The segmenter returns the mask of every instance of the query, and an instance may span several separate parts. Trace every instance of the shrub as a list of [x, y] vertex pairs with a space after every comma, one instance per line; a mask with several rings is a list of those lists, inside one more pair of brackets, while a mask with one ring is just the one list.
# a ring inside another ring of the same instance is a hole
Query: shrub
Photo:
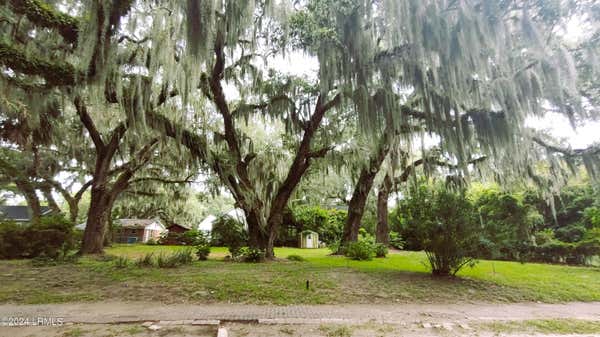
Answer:
[[341, 245], [341, 241], [339, 240], [335, 241], [328, 245], [329, 250], [330, 250], [332, 255], [337, 255], [337, 254], [341, 255], [345, 255], [346, 251], [346, 247]]
[[50, 216], [41, 218], [39, 222], [27, 226], [19, 225], [13, 222], [4, 222], [0, 223], [0, 259], [27, 258], [41, 257], [51, 259], [64, 259], [77, 245], [74, 234], [73, 225], [62, 216]]
[[595, 228], [600, 228], [600, 207], [594, 207], [589, 207], [585, 209], [584, 210], [584, 221], [588, 227]]
[[375, 255], [375, 251], [373, 245], [369, 242], [365, 240], [361, 240], [363, 241], [352, 242], [347, 245], [345, 249], [345, 255], [350, 258], [354, 260], [371, 260]]
[[306, 261], [302, 256], [293, 254], [294, 255], [290, 255], [286, 257], [287, 260], [300, 262]]
[[265, 257], [265, 252], [257, 248], [246, 247], [242, 247], [239, 251], [240, 251], [240, 255], [243, 261], [246, 262], [252, 262], [254, 263], [263, 261]]
[[479, 233], [480, 229], [476, 216], [477, 212], [473, 208], [468, 199], [463, 195], [448, 190], [443, 186], [434, 186], [423, 184], [411, 190], [408, 198], [403, 201], [405, 210], [404, 221], [415, 237], [421, 244], [426, 253], [429, 264], [433, 274], [442, 276], [455, 275], [462, 267], [474, 265], [474, 259], [477, 255], [477, 248], [479, 244]]
[[201, 261], [207, 260], [211, 250], [211, 246], [210, 245], [205, 243], [206, 244], [201, 244], [196, 246], [196, 255], [198, 258], [198, 260], [203, 260]]
[[213, 244], [226, 246], [233, 257], [236, 257], [240, 255], [240, 249], [247, 244], [247, 233], [242, 223], [230, 216], [226, 215], [219, 216], [213, 224], [213, 228], [211, 232]]
[[474, 208], [477, 212], [481, 224], [482, 242], [485, 250], [479, 252], [479, 256], [484, 258], [518, 260], [523, 261], [527, 252], [532, 244], [531, 234], [533, 229], [543, 223], [543, 216], [533, 207], [523, 202], [522, 197], [517, 194], [506, 192], [494, 187], [474, 186], [469, 193]]
[[398, 232], [391, 231], [390, 234], [390, 240], [389, 242], [390, 246], [391, 246], [397, 249], [403, 249], [405, 244], [405, 242], [404, 240]]
[[181, 244], [188, 245], [192, 246], [200, 244], [204, 242], [205, 240], [205, 234], [197, 230], [189, 230], [181, 234], [180, 239]]
[[115, 259], [114, 263], [116, 268], [126, 268], [130, 265], [130, 261], [128, 257], [124, 256], [119, 256]]
[[152, 267], [155, 265], [154, 258], [154, 253], [149, 253], [140, 257], [135, 260], [135, 265], [138, 267]]
[[583, 226], [578, 224], [571, 225], [559, 228], [554, 232], [557, 239], [564, 242], [572, 242], [570, 243], [581, 241], [587, 229]]
[[151, 245], [151, 246], [159, 244], [158, 243], [158, 242], [152, 238], [150, 238], [146, 243], [146, 245]]
[[376, 257], [381, 258], [386, 257], [389, 251], [387, 246], [381, 243], [378, 243], [374, 245], [374, 249], [375, 255]]

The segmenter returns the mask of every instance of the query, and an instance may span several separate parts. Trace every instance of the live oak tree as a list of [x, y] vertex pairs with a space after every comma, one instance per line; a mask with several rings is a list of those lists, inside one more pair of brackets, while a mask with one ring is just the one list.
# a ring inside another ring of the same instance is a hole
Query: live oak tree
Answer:
[[[528, 175], [531, 162], [527, 160], [530, 147], [518, 144], [530, 141], [522, 126], [527, 115], [541, 115], [549, 106], [575, 121], [589, 119], [595, 113], [582, 103], [581, 95], [593, 103], [593, 85], [578, 86], [577, 68], [593, 66], [589, 51], [597, 46], [575, 46], [580, 54], [574, 62], [558, 31], [571, 18], [595, 6], [558, 1], [473, 1], [439, 0], [409, 1], [385, 0], [314, 0], [296, 3], [293, 8], [289, 2], [237, 0], [137, 1], [100, 0], [91, 2], [66, 1], [57, 6], [37, 0], [8, 0], [3, 3], [0, 24], [0, 51], [2, 104], [34, 116], [47, 116], [57, 110], [62, 114], [76, 114], [91, 142], [95, 156], [90, 208], [82, 252], [101, 252], [108, 216], [118, 196], [129, 188], [134, 176], [164, 151], [183, 151], [181, 167], [211, 171], [230, 192], [248, 219], [251, 246], [265, 250], [268, 257], [273, 257], [273, 243], [282, 221], [282, 211], [313, 161], [330, 153], [339, 136], [337, 128], [345, 117], [355, 120], [358, 134], [370, 141], [368, 154], [361, 163], [356, 195], [351, 200], [344, 241], [355, 240], [366, 199], [386, 158], [398, 147], [411, 154], [426, 149], [410, 146], [427, 134], [439, 137], [442, 155], [449, 158], [459, 174], [468, 177], [468, 162], [480, 154], [490, 157], [490, 175]], [[315, 57], [319, 63], [317, 78], [299, 78], [269, 64], [294, 50]], [[257, 125], [268, 130], [272, 123], [281, 123], [286, 131], [276, 136], [282, 142], [275, 147], [257, 148], [246, 129]], [[594, 83], [589, 76], [583, 83]]]
[[[589, 117], [589, 112], [581, 105], [581, 98], [576, 86], [577, 74], [572, 57], [563, 39], [556, 37], [555, 27], [564, 27], [566, 22], [584, 11], [568, 3], [525, 1], [507, 2], [473, 1], [376, 1], [310, 0], [296, 17], [295, 23], [302, 27], [299, 34], [321, 61], [321, 82], [326, 83], [339, 79], [354, 92], [353, 97], [361, 130], [370, 135], [374, 145], [370, 158], [366, 161], [352, 199], [344, 237], [345, 242], [356, 240], [361, 211], [381, 165], [398, 136], [409, 144], [413, 134], [426, 133], [440, 137], [442, 152], [453, 160], [461, 176], [468, 176], [467, 163], [478, 153], [490, 156], [492, 174], [527, 175], [530, 167], [527, 159], [529, 146], [518, 147], [519, 142], [530, 140], [522, 125], [528, 115], [542, 115], [546, 110], [543, 105], [551, 106], [573, 119]], [[402, 137], [402, 127], [416, 128]]]
[[[201, 159], [219, 179], [235, 199], [236, 206], [244, 210], [249, 228], [249, 245], [265, 251], [267, 259], [274, 256], [273, 245], [290, 197], [313, 160], [325, 156], [330, 150], [329, 133], [335, 132], [336, 108], [341, 105], [342, 94], [334, 88], [322, 90], [309, 79], [300, 78], [272, 69], [261, 61], [271, 61], [283, 53], [286, 23], [279, 15], [285, 11], [288, 4], [279, 5], [270, 2], [234, 1], [189, 1], [183, 6], [172, 6], [171, 16], [154, 20], [148, 32], [174, 32], [172, 36], [161, 39], [159, 34], [150, 36], [156, 39], [146, 52], [157, 60], [157, 65], [148, 67], [151, 76], [159, 72], [169, 94], [164, 106], [155, 110], [166, 116], [167, 109], [172, 112], [168, 116], [177, 138], [195, 156], [201, 155]], [[258, 125], [271, 130], [277, 144], [262, 146], [249, 136], [248, 128]], [[285, 132], [280, 133], [269, 125], [280, 124]], [[176, 52], [165, 55], [154, 48]]]
[[[140, 61], [136, 48], [139, 42], [120, 34], [121, 20], [132, 12], [133, 1], [99, 1], [88, 4], [82, 4], [76, 1], [66, 3], [66, 12], [62, 12], [50, 5], [40, 1], [8, 1], [4, 3], [0, 47], [0, 62], [3, 66], [2, 81], [4, 103], [8, 107], [32, 118], [42, 120], [50, 115], [76, 115], [91, 141], [94, 158], [91, 187], [91, 199], [81, 253], [102, 253], [108, 219], [115, 201], [128, 187], [136, 172], [150, 162], [164, 145], [160, 135], [171, 135], [173, 130], [166, 130], [161, 118], [146, 111], [146, 107], [165, 100], [160, 94], [161, 86], [155, 85], [135, 69]], [[162, 126], [160, 134], [138, 124], [140, 110], [154, 119], [148, 123], [153, 127]], [[82, 196], [76, 193], [72, 201]], [[157, 89], [155, 95], [151, 95], [153, 89]]]

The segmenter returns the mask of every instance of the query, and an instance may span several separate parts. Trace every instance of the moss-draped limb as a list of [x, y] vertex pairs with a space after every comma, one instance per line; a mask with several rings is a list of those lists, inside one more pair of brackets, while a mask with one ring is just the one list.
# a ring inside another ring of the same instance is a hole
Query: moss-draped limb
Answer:
[[555, 145], [550, 144], [539, 137], [535, 136], [531, 139], [539, 145], [553, 152], [557, 152], [569, 157], [576, 157], [584, 155], [595, 155], [600, 154], [600, 145], [592, 145], [586, 148], [578, 149], [574, 149], [562, 147]]
[[181, 125], [173, 122], [162, 115], [149, 109], [145, 114], [147, 124], [153, 129], [162, 133], [168, 137], [176, 139], [182, 145], [187, 148], [194, 157], [200, 160], [205, 160], [207, 155], [206, 152], [207, 144], [206, 139], [186, 129]]
[[76, 70], [74, 66], [66, 62], [52, 61], [32, 55], [28, 55], [23, 51], [3, 41], [0, 41], [0, 63], [17, 72], [29, 75], [37, 75], [45, 79], [47, 84], [59, 86], [66, 85], [74, 85], [84, 78], [83, 73]]
[[13, 11], [18, 14], [24, 15], [33, 23], [38, 26], [54, 29], [56, 29], [64, 39], [66, 41], [73, 44], [77, 44], [79, 29], [79, 20], [69, 15], [60, 12], [54, 9], [49, 5], [42, 1], [38, 0], [12, 0], [10, 1]]

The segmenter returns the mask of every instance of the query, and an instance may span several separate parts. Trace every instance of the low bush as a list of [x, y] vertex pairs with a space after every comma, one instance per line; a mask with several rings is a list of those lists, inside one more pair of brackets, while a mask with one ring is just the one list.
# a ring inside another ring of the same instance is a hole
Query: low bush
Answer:
[[338, 239], [338, 241], [332, 242], [332, 243], [328, 245], [328, 249], [329, 249], [332, 255], [345, 255], [346, 249], [346, 247], [341, 245], [341, 243]]
[[386, 257], [389, 251], [387, 246], [381, 243], [377, 243], [373, 246], [374, 248], [375, 256], [379, 258], [383, 258]]
[[213, 224], [211, 243], [215, 246], [223, 246], [227, 247], [232, 257], [235, 258], [240, 255], [240, 249], [247, 244], [247, 233], [242, 223], [231, 216], [223, 215], [218, 217]]
[[425, 251], [432, 274], [442, 276], [455, 275], [462, 267], [474, 265], [475, 259], [477, 257], [481, 234], [481, 228], [476, 216], [477, 212], [467, 198], [462, 194], [449, 190], [443, 185], [423, 184], [412, 188], [409, 194], [409, 198], [404, 199], [401, 204], [403, 224], [409, 231], [415, 240], [421, 247]]
[[286, 257], [287, 260], [300, 262], [307, 261], [302, 256], [293, 254], [294, 255], [290, 255]]
[[157, 241], [152, 238], [150, 238], [146, 243], [146, 245], [151, 245], [149, 246], [157, 245], [158, 243]]
[[207, 260], [211, 250], [211, 246], [208, 244], [200, 244], [195, 247], [196, 251], [196, 255], [198, 258], [198, 260], [203, 260], [201, 261]]
[[397, 232], [391, 231], [389, 237], [390, 235], [390, 239], [389, 243], [391, 247], [398, 249], [403, 249], [405, 244], [405, 241], [399, 233]]
[[352, 242], [348, 244], [345, 248], [345, 256], [346, 256], [354, 260], [371, 260], [375, 255], [375, 251], [374, 246], [369, 242], [364, 240], [362, 241]]
[[239, 255], [244, 262], [249, 262], [254, 263], [263, 261], [265, 258], [265, 252], [257, 248], [246, 247], [242, 247], [239, 251], [240, 253]]
[[63, 259], [73, 250], [77, 247], [73, 228], [73, 224], [68, 221], [62, 216], [50, 216], [41, 218], [38, 223], [28, 225], [20, 225], [13, 222], [4, 222], [0, 223], [0, 259], [29, 258], [39, 257], [51, 259]]

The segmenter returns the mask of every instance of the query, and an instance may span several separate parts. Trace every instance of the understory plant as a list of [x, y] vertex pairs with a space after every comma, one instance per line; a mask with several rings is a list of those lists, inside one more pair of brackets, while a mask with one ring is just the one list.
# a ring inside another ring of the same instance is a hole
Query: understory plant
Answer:
[[467, 198], [459, 192], [450, 190], [445, 186], [440, 184], [429, 184], [425, 183], [411, 188], [410, 197], [403, 201], [404, 220], [408, 227], [412, 228], [412, 232], [418, 234], [418, 239], [422, 244], [427, 257], [427, 261], [433, 275], [440, 276], [447, 276], [454, 275], [462, 268], [466, 266], [472, 266], [476, 263], [477, 250], [480, 240], [480, 231], [476, 217], [477, 213]]
[[375, 255], [375, 251], [373, 246], [371, 243], [364, 241], [355, 241], [357, 242], [352, 242], [347, 245], [345, 249], [345, 255], [350, 258], [354, 260], [363, 260], [367, 261], [372, 259]]
[[240, 252], [239, 256], [243, 262], [251, 262], [253, 263], [260, 262], [264, 261], [265, 257], [265, 253], [264, 251], [257, 248], [249, 247], [243, 247], [238, 251]]
[[235, 258], [240, 255], [240, 249], [247, 244], [248, 236], [243, 224], [234, 218], [228, 215], [222, 215], [215, 220], [211, 234], [212, 236], [211, 241], [214, 246], [227, 246], [232, 258]]
[[0, 223], [0, 259], [31, 258], [39, 257], [40, 259], [53, 260], [63, 260], [72, 254], [70, 253], [77, 248], [77, 244], [74, 233], [73, 224], [64, 218], [62, 215], [42, 217], [38, 222], [25, 226], [12, 222], [8, 221]]
[[198, 260], [203, 260], [201, 261], [207, 260], [211, 250], [211, 248], [210, 244], [200, 244], [195, 247], [196, 251], [196, 255], [198, 258]]
[[359, 230], [358, 240], [355, 242], [351, 242], [341, 249], [344, 255], [354, 260], [370, 260], [374, 257], [385, 257], [388, 252], [387, 246], [381, 243], [376, 243], [374, 237], [363, 228]]

